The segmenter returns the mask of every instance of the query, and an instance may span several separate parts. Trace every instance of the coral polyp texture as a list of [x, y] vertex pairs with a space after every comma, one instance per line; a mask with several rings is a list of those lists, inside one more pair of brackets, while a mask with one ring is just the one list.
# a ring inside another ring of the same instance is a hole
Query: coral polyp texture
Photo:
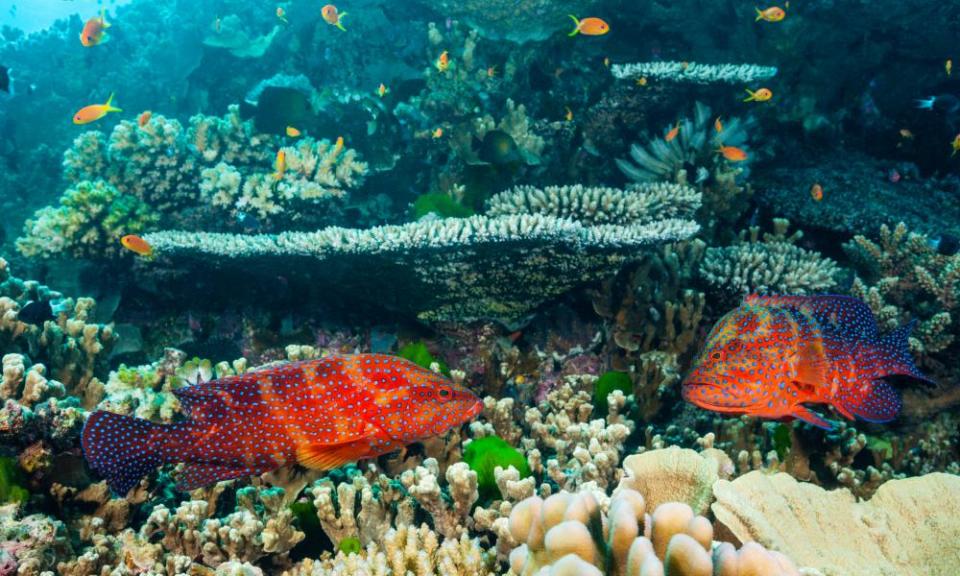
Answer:
[[657, 61], [653, 62], [622, 64], [614, 64], [609, 68], [616, 79], [631, 79], [644, 78], [669, 82], [704, 84], [726, 83], [733, 84], [749, 83], [773, 78], [779, 72], [776, 67], [747, 64], [716, 64], [689, 62]]
[[[579, 187], [549, 189], [541, 195], [527, 188], [491, 199], [491, 214], [461, 219], [434, 220], [362, 230], [333, 227], [314, 232], [288, 232], [276, 235], [249, 236], [177, 232], [152, 233], [145, 236], [159, 255], [176, 259], [193, 258], [228, 266], [284, 271], [293, 263], [308, 264], [322, 271], [317, 280], [331, 282], [331, 288], [355, 298], [368, 299], [431, 320], [492, 318], [515, 321], [544, 302], [580, 284], [615, 272], [622, 263], [638, 257], [640, 249], [690, 237], [699, 227], [689, 218], [697, 207], [699, 194], [681, 186], [637, 186], [625, 191], [593, 191]], [[375, 273], [382, 283], [384, 271], [390, 271], [391, 300], [386, 303], [380, 290], [372, 290], [365, 274]], [[607, 198], [599, 203], [569, 203], [577, 196]], [[545, 203], [529, 202], [533, 197], [553, 198]]]

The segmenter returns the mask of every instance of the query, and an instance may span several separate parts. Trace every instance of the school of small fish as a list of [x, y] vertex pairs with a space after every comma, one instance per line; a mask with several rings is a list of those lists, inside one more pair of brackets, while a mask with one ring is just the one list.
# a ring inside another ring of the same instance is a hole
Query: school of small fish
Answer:
[[90, 465], [107, 481], [114, 492], [123, 496], [153, 470], [165, 464], [186, 464], [176, 481], [179, 490], [190, 490], [224, 480], [257, 475], [291, 464], [324, 471], [349, 463], [386, 454], [414, 442], [435, 436], [476, 417], [483, 406], [479, 398], [465, 387], [402, 358], [378, 354], [357, 354], [265, 367], [237, 376], [193, 384], [173, 391], [187, 418], [168, 425], [101, 410], [91, 413], [82, 431], [82, 449]]

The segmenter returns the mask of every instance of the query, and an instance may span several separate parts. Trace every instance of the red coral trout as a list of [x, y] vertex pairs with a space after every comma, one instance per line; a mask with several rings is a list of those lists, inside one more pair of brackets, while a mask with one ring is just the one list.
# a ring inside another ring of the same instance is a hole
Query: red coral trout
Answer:
[[796, 418], [825, 429], [832, 429], [832, 424], [806, 406], [810, 404], [828, 404], [848, 420], [858, 418], [872, 422], [886, 422], [896, 418], [901, 408], [900, 394], [882, 378], [898, 375], [930, 382], [916, 367], [909, 353], [907, 340], [914, 321], [881, 338], [874, 315], [866, 304], [855, 298], [843, 296], [748, 296], [741, 306], [730, 312], [714, 326], [692, 372], [683, 380], [682, 391], [684, 399], [702, 408], [724, 413], [745, 414], [762, 418], [788, 420]]
[[89, 416], [82, 434], [83, 451], [92, 468], [102, 475], [117, 494], [125, 494], [158, 465], [186, 463], [176, 486], [185, 491], [220, 481], [259, 474], [295, 463], [314, 469], [332, 469], [349, 462], [385, 454], [416, 441], [434, 436], [477, 416], [482, 402], [468, 389], [404, 359], [378, 354], [359, 354], [284, 364], [174, 390], [187, 419], [167, 425], [99, 410]]

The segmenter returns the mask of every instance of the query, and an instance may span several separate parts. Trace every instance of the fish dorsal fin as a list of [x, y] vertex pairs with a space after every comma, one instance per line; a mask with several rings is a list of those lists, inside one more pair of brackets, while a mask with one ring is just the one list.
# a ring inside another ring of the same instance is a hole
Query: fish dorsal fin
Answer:
[[788, 307], [800, 313], [807, 313], [814, 318], [825, 336], [834, 338], [846, 342], [855, 342], [872, 341], [878, 337], [879, 332], [875, 317], [867, 304], [856, 297], [837, 295], [799, 296], [768, 296], [750, 295], [744, 301], [746, 305], [772, 307]]

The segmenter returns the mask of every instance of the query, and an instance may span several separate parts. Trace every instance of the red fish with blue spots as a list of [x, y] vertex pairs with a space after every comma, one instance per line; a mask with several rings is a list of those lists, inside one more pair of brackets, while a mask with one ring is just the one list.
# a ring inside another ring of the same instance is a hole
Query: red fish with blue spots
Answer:
[[902, 406], [899, 392], [883, 379], [890, 376], [904, 376], [930, 382], [915, 366], [908, 349], [908, 337], [914, 323], [907, 324], [884, 336], [880, 335], [876, 321], [869, 307], [859, 299], [843, 296], [748, 296], [740, 306], [723, 317], [713, 328], [693, 369], [683, 382], [682, 391], [684, 399], [702, 408], [723, 413], [745, 414], [762, 418], [782, 420], [799, 419], [825, 429], [832, 429], [832, 424], [810, 409], [809, 404], [828, 404], [848, 420], [857, 418], [872, 422], [888, 422], [898, 415]]
[[186, 463], [176, 486], [186, 491], [219, 481], [259, 474], [296, 463], [312, 469], [331, 469], [353, 461], [383, 455], [413, 442], [437, 435], [475, 417], [483, 407], [478, 397], [466, 388], [402, 358], [376, 354], [359, 354], [284, 364], [174, 390], [186, 419], [168, 425], [97, 410], [89, 416], [82, 433], [82, 447], [91, 467], [107, 479], [114, 492], [125, 495], [144, 476], [163, 464]]

